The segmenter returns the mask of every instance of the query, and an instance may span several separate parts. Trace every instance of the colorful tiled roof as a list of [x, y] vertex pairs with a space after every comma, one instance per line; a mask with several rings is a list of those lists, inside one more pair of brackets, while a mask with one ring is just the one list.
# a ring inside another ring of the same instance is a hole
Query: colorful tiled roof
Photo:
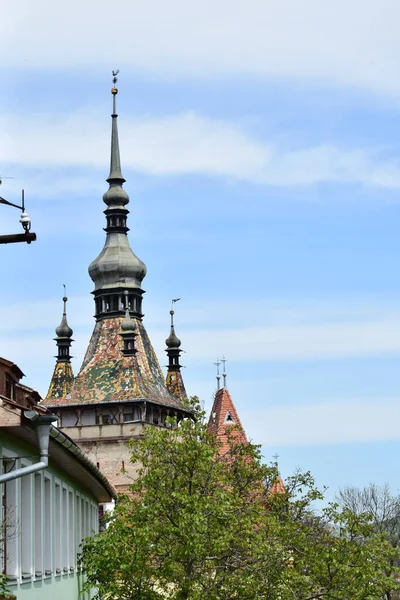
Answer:
[[166, 386], [170, 394], [182, 401], [182, 400], [187, 399], [187, 395], [183, 380], [182, 375], [180, 371], [168, 371], [166, 379]]
[[63, 398], [69, 394], [74, 381], [74, 377], [72, 367], [70, 362], [57, 362], [55, 367], [46, 398], [51, 398], [58, 399]]
[[62, 397], [51, 395], [51, 389], [43, 404], [50, 405], [85, 404], [115, 402], [126, 400], [143, 399], [159, 404], [171, 407], [181, 408], [181, 404], [178, 398], [168, 392], [158, 360], [142, 321], [137, 320], [137, 335], [135, 341], [137, 351], [136, 355], [124, 356], [123, 351], [123, 341], [120, 334], [123, 317], [112, 318], [99, 320], [96, 324], [81, 368], [69, 393]]

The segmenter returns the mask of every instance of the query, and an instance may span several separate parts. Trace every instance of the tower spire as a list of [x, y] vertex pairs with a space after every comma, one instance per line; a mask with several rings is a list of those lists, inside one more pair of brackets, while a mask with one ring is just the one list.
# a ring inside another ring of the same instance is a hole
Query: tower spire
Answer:
[[181, 352], [181, 340], [176, 336], [174, 322], [174, 312], [173, 307], [176, 302], [180, 300], [180, 298], [172, 299], [172, 306], [170, 312], [171, 321], [170, 328], [170, 334], [165, 342], [167, 347], [166, 351], [169, 361], [166, 382], [167, 387], [172, 394], [182, 399], [186, 397], [186, 392], [181, 374], [181, 366], [179, 360]]
[[68, 299], [66, 296], [66, 287], [63, 283], [64, 290], [63, 305], [63, 312], [62, 319], [60, 325], [56, 328], [55, 332], [57, 337], [55, 339], [58, 349], [57, 362], [70, 362], [71, 357], [69, 352], [72, 341], [73, 330], [71, 328], [68, 324], [67, 319], [67, 308], [66, 308]]
[[116, 96], [119, 90], [115, 87], [118, 80], [117, 77], [119, 70], [112, 70], [113, 80], [113, 87], [110, 92], [113, 96], [113, 106], [112, 121], [111, 144], [110, 169], [110, 173], [107, 179], [108, 183], [118, 183], [123, 184], [126, 180], [123, 178], [121, 170], [120, 151], [119, 147], [118, 128], [117, 121], [118, 115], [116, 111]]
[[113, 99], [110, 164], [110, 172], [107, 180], [109, 187], [103, 196], [103, 200], [107, 207], [104, 212], [107, 220], [107, 225], [105, 229], [107, 236], [103, 250], [95, 260], [89, 265], [89, 273], [95, 285], [96, 321], [111, 317], [123, 317], [125, 312], [123, 307], [125, 292], [129, 293], [129, 303], [134, 317], [140, 320], [143, 316], [142, 309], [142, 298], [144, 291], [141, 287], [142, 281], [146, 274], [146, 266], [134, 253], [129, 245], [127, 221], [129, 197], [123, 187], [125, 180], [121, 171], [120, 151], [119, 144], [116, 107], [116, 96], [119, 91], [116, 87], [118, 70], [113, 70], [113, 85], [111, 92]]
[[71, 362], [70, 349], [71, 344], [74, 340], [72, 339], [73, 331], [67, 321], [67, 309], [66, 307], [68, 299], [66, 295], [66, 288], [63, 284], [64, 289], [63, 304], [63, 313], [61, 323], [55, 330], [56, 334], [57, 354], [56, 358], [57, 360], [48, 391], [47, 397], [58, 398], [64, 397], [70, 393], [74, 378]]

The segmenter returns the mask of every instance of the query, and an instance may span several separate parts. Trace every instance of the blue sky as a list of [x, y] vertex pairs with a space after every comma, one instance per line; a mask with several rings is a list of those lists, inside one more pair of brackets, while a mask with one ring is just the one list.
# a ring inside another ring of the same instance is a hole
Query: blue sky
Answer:
[[[319, 485], [328, 485], [330, 498], [340, 486], [387, 482], [398, 491], [399, 429], [400, 291], [398, 271], [400, 208], [400, 79], [398, 75], [400, 5], [393, 0], [315, 0], [179, 1], [117, 1], [113, 3], [71, 0], [63, 10], [48, 0], [7, 5], [0, 24], [0, 54], [8, 58], [0, 67], [4, 87], [0, 100], [0, 175], [14, 177], [3, 181], [0, 195], [17, 203], [22, 186], [38, 241], [30, 246], [3, 246], [1, 259], [0, 354], [18, 363], [27, 375], [26, 383], [45, 395], [54, 364], [54, 330], [61, 318], [62, 283], [68, 287], [70, 325], [74, 328], [74, 368], [77, 373], [93, 326], [92, 284], [86, 269], [102, 248], [105, 234], [102, 195], [107, 188], [111, 100], [111, 69], [120, 68], [118, 104], [122, 166], [130, 199], [130, 244], [146, 265], [145, 323], [162, 363], [171, 297], [182, 297], [176, 312], [177, 332], [186, 351], [184, 376], [189, 393], [199, 395], [209, 409], [215, 386], [215, 358], [226, 354], [229, 388], [250, 437], [262, 445], [267, 459], [277, 452], [284, 476], [299, 466], [313, 472]], [[0, 233], [18, 232], [18, 212], [1, 208]]]

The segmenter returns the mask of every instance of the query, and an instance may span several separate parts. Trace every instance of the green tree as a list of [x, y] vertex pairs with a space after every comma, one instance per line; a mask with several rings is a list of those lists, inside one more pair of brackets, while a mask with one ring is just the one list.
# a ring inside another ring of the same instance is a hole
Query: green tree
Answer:
[[82, 562], [87, 578], [87, 586], [98, 590], [98, 598], [125, 600], [314, 600], [378, 600], [388, 582], [383, 568], [393, 549], [365, 520], [348, 509], [339, 512], [336, 506], [331, 505], [318, 516], [310, 509], [314, 501], [322, 498], [310, 474], [297, 473], [287, 481], [285, 494], [270, 494], [278, 476], [276, 465], [262, 465], [259, 447], [249, 443], [243, 444], [236, 428], [232, 426], [227, 444], [222, 447], [218, 439], [208, 433], [203, 414], [194, 398], [192, 405], [195, 417], [163, 429], [148, 427], [143, 438], [132, 443], [132, 462], [139, 465], [139, 477], [132, 484], [129, 496], [121, 497], [110, 520], [106, 532], [86, 540], [82, 552]]
[[[382, 486], [378, 486], [371, 482], [369, 485], [362, 488], [358, 488], [353, 486], [348, 486], [340, 489], [337, 498], [339, 504], [342, 508], [346, 508], [358, 515], [364, 514], [375, 530], [375, 531], [385, 534], [392, 547], [398, 551], [389, 558], [386, 569], [387, 574], [391, 574], [394, 568], [399, 566], [399, 559], [398, 550], [400, 546], [400, 496], [392, 493], [387, 483]], [[399, 600], [400, 594], [393, 592], [392, 587], [388, 588], [383, 596], [384, 600]]]

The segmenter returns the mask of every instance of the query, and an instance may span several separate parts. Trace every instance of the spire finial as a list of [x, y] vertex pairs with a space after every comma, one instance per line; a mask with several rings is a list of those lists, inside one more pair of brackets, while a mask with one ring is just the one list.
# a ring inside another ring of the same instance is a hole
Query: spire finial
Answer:
[[[168, 338], [167, 338], [165, 342], [168, 348], [167, 353], [171, 349], [180, 349], [181, 341], [177, 337], [175, 333], [174, 322], [174, 316], [175, 312], [173, 309], [174, 304], [180, 300], [180, 298], [176, 298], [172, 299], [171, 306], [170, 314], [171, 318], [171, 323], [170, 334]], [[168, 366], [180, 366], [174, 361]], [[169, 357], [172, 358], [172, 355]], [[178, 356], [179, 359], [179, 353]]]
[[[112, 128], [111, 145], [110, 173], [107, 180], [110, 184], [118, 184], [120, 185], [125, 182], [121, 172], [119, 144], [117, 123], [116, 102], [116, 97], [118, 90], [115, 86], [117, 82], [117, 77], [119, 70], [112, 70], [113, 80], [113, 87], [111, 91], [113, 98]], [[128, 202], [124, 202], [125, 205]]]
[[223, 364], [223, 374], [222, 372], [223, 380], [223, 388], [226, 389], [226, 379], [227, 375], [226, 370], [226, 364], [227, 360], [224, 355], [221, 360], [221, 361]]
[[63, 301], [64, 305], [63, 316], [67, 317], [66, 316], [66, 304], [68, 299], [66, 295], [66, 285], [64, 284], [63, 283], [64, 293]]
[[113, 96], [113, 115], [117, 116], [116, 113], [116, 96], [118, 92], [118, 89], [116, 88], [116, 84], [118, 80], [117, 76], [119, 73], [119, 69], [117, 69], [112, 71], [113, 79], [113, 87], [111, 91], [111, 92]]
[[67, 310], [66, 305], [68, 299], [66, 295], [66, 287], [63, 283], [64, 292], [63, 301], [63, 312], [62, 319], [60, 325], [56, 328], [55, 332], [57, 337], [55, 339], [58, 349], [58, 354], [57, 358], [59, 362], [69, 362], [71, 358], [69, 352], [70, 346], [73, 340], [72, 339], [73, 332], [72, 328], [68, 325], [67, 318]]
[[180, 300], [180, 298], [174, 298], [171, 302], [171, 306], [170, 315], [171, 319], [170, 334], [165, 341], [167, 347], [166, 351], [168, 358], [168, 371], [166, 379], [166, 384], [168, 389], [171, 394], [179, 398], [187, 398], [187, 396], [181, 373], [180, 354], [181, 356], [181, 340], [176, 336], [174, 325], [174, 304]]
[[214, 364], [217, 368], [217, 373], [216, 377], [217, 381], [217, 390], [221, 389], [220, 388], [220, 375], [219, 368], [221, 364], [221, 363], [218, 357], [216, 362]]

